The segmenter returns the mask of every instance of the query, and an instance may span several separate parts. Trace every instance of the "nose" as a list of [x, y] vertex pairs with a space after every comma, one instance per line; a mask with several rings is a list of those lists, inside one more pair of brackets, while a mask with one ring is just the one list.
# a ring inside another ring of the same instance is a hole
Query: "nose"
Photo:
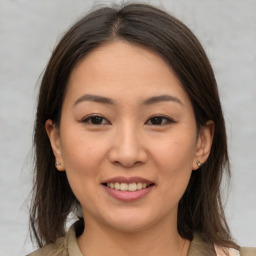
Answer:
[[144, 145], [142, 136], [136, 130], [136, 128], [132, 128], [131, 126], [127, 125], [119, 129], [117, 129], [114, 134], [111, 148], [109, 152], [109, 159], [113, 164], [122, 166], [126, 168], [129, 168], [140, 165], [146, 162], [148, 157], [147, 152], [143, 145]]

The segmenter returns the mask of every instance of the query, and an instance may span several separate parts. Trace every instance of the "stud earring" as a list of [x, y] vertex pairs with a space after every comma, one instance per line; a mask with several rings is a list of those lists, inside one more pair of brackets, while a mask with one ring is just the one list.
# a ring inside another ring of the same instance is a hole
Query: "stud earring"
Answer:
[[55, 162], [56, 166], [60, 166], [61, 164], [61, 162], [56, 162], [56, 164]]
[[198, 167], [201, 167], [202, 165], [203, 164], [199, 161], [196, 162], [196, 163]]

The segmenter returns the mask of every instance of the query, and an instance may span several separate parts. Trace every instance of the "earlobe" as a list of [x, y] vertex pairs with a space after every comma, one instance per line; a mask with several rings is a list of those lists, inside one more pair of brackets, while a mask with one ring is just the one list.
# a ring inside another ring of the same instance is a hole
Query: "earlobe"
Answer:
[[45, 128], [49, 139], [51, 144], [52, 150], [55, 156], [56, 162], [55, 160], [55, 165], [58, 170], [60, 171], [64, 171], [65, 167], [64, 168], [64, 163], [62, 157], [61, 144], [60, 142], [59, 129], [52, 121], [51, 119], [48, 119], [45, 124]]
[[196, 170], [200, 168], [207, 160], [209, 156], [211, 149], [213, 139], [214, 135], [215, 124], [214, 123], [211, 119], [210, 121], [206, 122], [205, 126], [201, 127], [201, 128], [198, 135], [196, 150], [194, 159], [193, 164], [193, 170]]

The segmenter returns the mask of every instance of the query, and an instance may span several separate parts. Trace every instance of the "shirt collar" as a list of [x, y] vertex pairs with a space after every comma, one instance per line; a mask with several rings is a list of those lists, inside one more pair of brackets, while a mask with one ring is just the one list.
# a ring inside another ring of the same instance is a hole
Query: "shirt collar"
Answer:
[[[216, 253], [213, 245], [207, 243], [202, 240], [198, 234], [195, 234], [193, 239], [191, 242], [189, 250], [188, 256], [206, 256], [204, 255], [211, 256], [216, 256]], [[71, 226], [66, 236], [66, 245], [70, 256], [83, 256], [82, 252], [81, 252], [77, 242], [76, 234], [75, 229], [75, 225], [78, 223], [75, 223], [75, 224]]]

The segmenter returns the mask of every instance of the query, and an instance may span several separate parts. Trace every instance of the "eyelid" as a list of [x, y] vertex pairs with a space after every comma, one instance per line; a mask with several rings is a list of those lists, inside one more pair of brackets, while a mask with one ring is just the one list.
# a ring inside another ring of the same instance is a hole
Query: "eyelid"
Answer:
[[[80, 119], [80, 122], [85, 123], [96, 126], [104, 125], [108, 125], [111, 124], [109, 120], [102, 115], [101, 114], [93, 113], [95, 114], [91, 114], [87, 115]], [[176, 121], [172, 118], [171, 117], [159, 114], [160, 115], [154, 115], [148, 118], [146, 122], [145, 123], [146, 125], [161, 126], [167, 125], [169, 124], [176, 123]], [[165, 120], [165, 123], [163, 124], [149, 124], [149, 121], [152, 121], [153, 118], [162, 118], [160, 119]], [[102, 120], [106, 120], [103, 123], [95, 124], [89, 121], [94, 117], [98, 117], [104, 119]]]
[[155, 124], [147, 124], [149, 125], [158, 126], [162, 126], [174, 123], [176, 123], [176, 122], [173, 118], [165, 116], [166, 115], [153, 115], [155, 116], [151, 116], [150, 119], [149, 117], [145, 123], [146, 124], [151, 120], [154, 118], [161, 118], [167, 120], [167, 123], [163, 124], [157, 124], [159, 125]]
[[[91, 114], [87, 115], [79, 120], [81, 121], [79, 122], [85, 123], [89, 123], [87, 124], [98, 126], [102, 125], [106, 125], [111, 124], [109, 120], [100, 114], [98, 114], [94, 113], [96, 114]], [[94, 124], [88, 121], [94, 117], [99, 117], [107, 121], [101, 124]]]

